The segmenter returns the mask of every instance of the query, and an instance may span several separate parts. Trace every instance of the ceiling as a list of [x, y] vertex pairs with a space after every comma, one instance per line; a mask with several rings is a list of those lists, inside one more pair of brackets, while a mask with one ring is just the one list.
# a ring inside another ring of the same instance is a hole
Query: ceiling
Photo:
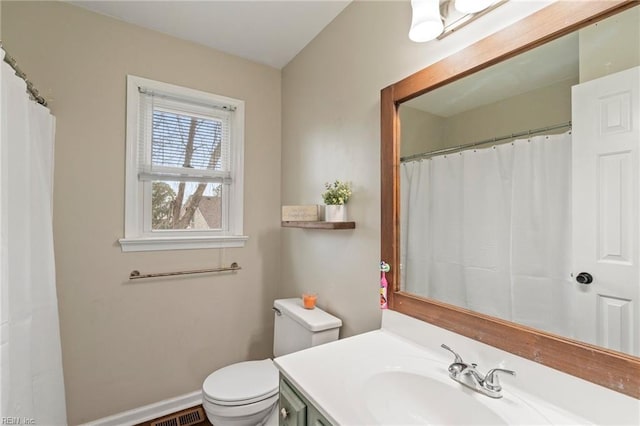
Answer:
[[281, 69], [292, 59], [349, 4], [351, 0], [218, 0], [194, 1], [190, 0], [154, 1], [115, 1], [69, 1], [69, 3], [133, 24], [207, 46], [234, 55]]

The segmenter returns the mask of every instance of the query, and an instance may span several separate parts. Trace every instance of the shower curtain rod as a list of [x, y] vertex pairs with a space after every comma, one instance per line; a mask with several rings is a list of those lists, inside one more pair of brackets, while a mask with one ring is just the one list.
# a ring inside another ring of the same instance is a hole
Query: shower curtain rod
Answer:
[[46, 107], [48, 102], [40, 95], [38, 90], [36, 89], [31, 81], [27, 79], [27, 75], [18, 67], [17, 62], [12, 56], [10, 56], [4, 48], [1, 40], [0, 42], [0, 46], [5, 52], [4, 60], [15, 72], [17, 76], [25, 81], [27, 90], [33, 100], [42, 105]]
[[411, 155], [400, 158], [400, 162], [405, 162], [432, 157], [441, 154], [461, 151], [470, 148], [486, 144], [509, 140], [523, 136], [529, 136], [535, 134], [567, 127], [571, 127], [571, 121], [565, 123], [529, 130], [484, 140], [452, 147], [421, 153]]

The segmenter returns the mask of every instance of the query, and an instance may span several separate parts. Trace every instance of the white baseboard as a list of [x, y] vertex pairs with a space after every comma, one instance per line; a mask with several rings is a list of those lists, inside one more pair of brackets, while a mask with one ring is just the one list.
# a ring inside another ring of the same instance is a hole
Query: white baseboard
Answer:
[[193, 407], [202, 404], [202, 392], [200, 390], [190, 393], [144, 406], [83, 424], [79, 426], [128, 426], [137, 424]]

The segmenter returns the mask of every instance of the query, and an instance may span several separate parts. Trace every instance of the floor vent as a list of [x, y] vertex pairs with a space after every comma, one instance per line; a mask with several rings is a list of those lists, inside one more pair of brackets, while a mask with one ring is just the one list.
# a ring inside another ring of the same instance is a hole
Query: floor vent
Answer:
[[204, 421], [204, 413], [202, 407], [197, 407], [188, 411], [184, 412], [178, 416], [179, 422], [179, 426], [190, 426]]
[[179, 413], [158, 419], [152, 422], [150, 426], [189, 426], [193, 425], [198, 424], [204, 421], [204, 413], [202, 407], [195, 407], [192, 409], [186, 410]]

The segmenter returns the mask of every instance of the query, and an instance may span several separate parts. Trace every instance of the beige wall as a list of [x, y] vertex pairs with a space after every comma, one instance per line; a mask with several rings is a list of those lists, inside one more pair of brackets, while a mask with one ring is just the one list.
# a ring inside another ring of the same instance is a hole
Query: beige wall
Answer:
[[446, 118], [441, 117], [406, 105], [401, 105], [399, 109], [401, 128], [400, 132], [401, 138], [401, 157], [422, 153], [443, 148], [443, 143], [446, 143], [446, 137], [444, 133], [445, 128]]
[[[68, 416], [71, 425], [113, 414], [199, 389], [206, 375], [227, 363], [270, 356], [272, 341], [272, 303], [279, 282], [281, 146], [281, 71], [88, 12], [62, 2], [2, 2], [2, 40], [43, 95], [51, 100], [50, 106], [57, 120], [55, 159], [54, 228], [57, 279]], [[246, 100], [245, 191], [244, 231], [250, 238], [244, 249], [122, 253], [117, 242], [124, 229], [125, 91], [127, 73]], [[244, 268], [237, 273], [128, 282], [129, 271], [154, 272], [215, 267], [236, 261]]]
[[[400, 106], [401, 126], [401, 151], [403, 156], [471, 143], [539, 128], [565, 123], [571, 121], [571, 86], [578, 83], [577, 78], [559, 82], [497, 102], [469, 110], [450, 117], [444, 118], [405, 106]], [[564, 130], [560, 129], [551, 133], [557, 133]]]
[[577, 83], [577, 79], [569, 79], [529, 92], [458, 114], [446, 120], [445, 128], [446, 142], [442, 145], [451, 146], [456, 146], [520, 132], [530, 129], [540, 128], [568, 122], [571, 120], [571, 86]]
[[410, 20], [410, 2], [384, 1], [354, 1], [283, 70], [283, 134], [282, 159], [283, 171], [282, 200], [284, 204], [321, 203], [320, 193], [324, 182], [339, 179], [353, 182], [354, 194], [348, 205], [350, 219], [356, 221], [358, 227], [351, 231], [325, 231], [294, 229], [282, 229], [282, 290], [284, 295], [295, 296], [307, 289], [319, 293], [318, 304], [343, 319], [342, 336], [348, 336], [377, 328], [380, 324], [378, 301], [380, 246], [380, 89], [434, 62], [544, 6], [545, 2], [509, 2], [475, 23], [442, 40], [421, 44], [411, 42], [407, 36]]

